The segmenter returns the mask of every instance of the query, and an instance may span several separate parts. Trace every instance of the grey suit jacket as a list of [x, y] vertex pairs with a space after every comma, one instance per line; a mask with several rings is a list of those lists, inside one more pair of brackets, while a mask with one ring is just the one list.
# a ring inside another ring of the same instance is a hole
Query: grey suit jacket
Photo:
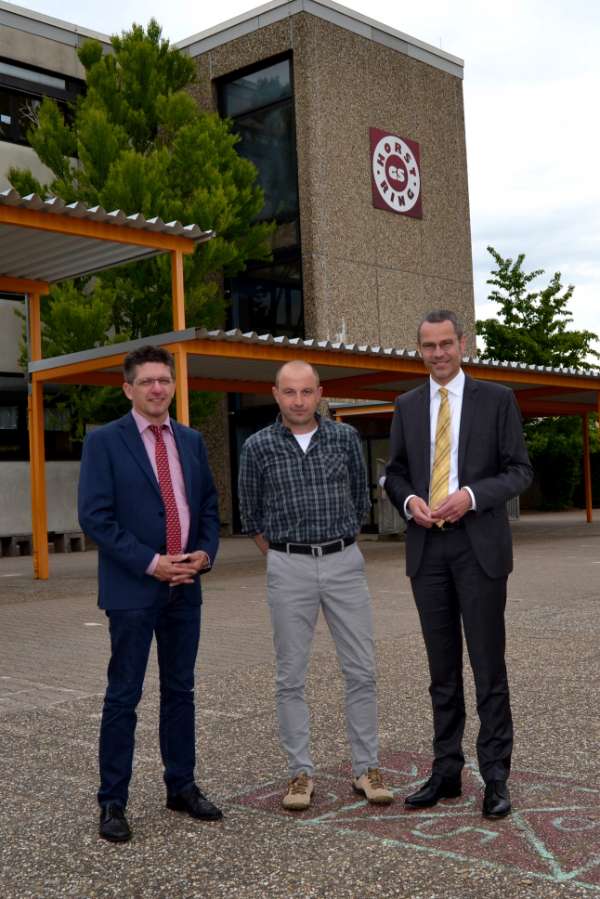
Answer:
[[[459, 486], [470, 486], [475, 498], [476, 510], [465, 514], [465, 526], [477, 561], [488, 576], [493, 578], [506, 577], [512, 569], [512, 542], [506, 507], [507, 500], [520, 494], [531, 482], [533, 474], [523, 436], [521, 417], [513, 392], [507, 388], [492, 382], [478, 381], [466, 376], [464, 389], [459, 436], [458, 465]], [[423, 385], [397, 398], [391, 432], [390, 461], [387, 467], [385, 489], [394, 505], [404, 517], [404, 502], [412, 493], [428, 501], [430, 474], [430, 387], [428, 381]], [[406, 536], [406, 570], [409, 577], [416, 575], [420, 567], [427, 530], [408, 520]]]

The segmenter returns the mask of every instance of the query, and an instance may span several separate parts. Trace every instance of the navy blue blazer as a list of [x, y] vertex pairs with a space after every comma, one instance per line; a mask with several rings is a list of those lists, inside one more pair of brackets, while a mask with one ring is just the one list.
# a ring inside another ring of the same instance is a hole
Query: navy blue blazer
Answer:
[[[99, 607], [109, 610], [151, 607], [164, 595], [168, 585], [144, 573], [156, 553], [166, 553], [165, 511], [158, 482], [151, 465], [142, 439], [132, 414], [128, 415], [93, 431], [85, 438], [81, 463], [78, 501], [79, 519], [82, 529], [98, 546]], [[190, 514], [190, 528], [186, 551], [204, 550], [214, 565], [219, 540], [218, 499], [203, 440], [198, 432], [170, 419], [182, 468]], [[197, 575], [193, 584], [183, 585], [187, 602], [201, 603], [200, 579]]]
[[[506, 506], [507, 500], [520, 494], [530, 484], [533, 474], [524, 440], [521, 416], [513, 392], [502, 385], [473, 379], [467, 375], [465, 381], [459, 434], [458, 463], [459, 484], [470, 486], [475, 498], [476, 510], [467, 512], [464, 521], [475, 557], [487, 575], [492, 578], [506, 577], [513, 568], [512, 542]], [[385, 490], [393, 504], [404, 517], [404, 502], [412, 493], [428, 501], [430, 474], [430, 379], [424, 384], [396, 398], [390, 438], [390, 460], [386, 472]], [[421, 563], [427, 530], [410, 519], [407, 524], [406, 539], [406, 570], [409, 577], [416, 576]]]

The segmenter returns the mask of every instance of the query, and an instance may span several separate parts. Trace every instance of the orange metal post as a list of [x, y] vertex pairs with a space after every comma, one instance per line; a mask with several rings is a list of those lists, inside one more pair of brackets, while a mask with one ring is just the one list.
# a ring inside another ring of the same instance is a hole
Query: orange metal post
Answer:
[[183, 269], [183, 253], [179, 250], [172, 250], [171, 255], [172, 295], [173, 309], [173, 330], [185, 330], [184, 280]]
[[189, 426], [190, 422], [189, 409], [189, 393], [188, 374], [187, 353], [184, 347], [178, 345], [175, 352], [176, 379], [177, 384], [176, 389], [176, 407], [177, 421], [182, 424]]
[[38, 361], [42, 359], [41, 322], [40, 293], [33, 292], [28, 295], [27, 301], [28, 303], [28, 323], [29, 357], [30, 361]]
[[[32, 518], [33, 556], [34, 576], [39, 579], [47, 579], [49, 572], [45, 470], [43, 383], [31, 380], [28, 401], [29, 445], [30, 449], [30, 475]], [[33, 292], [28, 295], [28, 353], [30, 361], [39, 361], [42, 357], [40, 294]]]
[[592, 494], [591, 473], [590, 454], [589, 427], [588, 416], [586, 413], [582, 418], [583, 444], [583, 459], [584, 481], [584, 489], [586, 508], [586, 521], [591, 524], [593, 518], [592, 505]]
[[34, 576], [39, 579], [47, 579], [49, 572], [46, 492], [45, 473], [44, 420], [43, 395], [43, 383], [36, 381], [34, 377], [31, 383], [28, 401], [30, 451], [30, 464], [34, 566]]
[[[189, 426], [189, 394], [187, 349], [182, 345], [177, 345], [174, 349], [177, 387], [176, 392], [176, 409], [178, 422]], [[183, 256], [180, 250], [172, 250], [171, 256], [172, 295], [173, 313], [173, 330], [185, 330], [185, 308], [184, 289]]]

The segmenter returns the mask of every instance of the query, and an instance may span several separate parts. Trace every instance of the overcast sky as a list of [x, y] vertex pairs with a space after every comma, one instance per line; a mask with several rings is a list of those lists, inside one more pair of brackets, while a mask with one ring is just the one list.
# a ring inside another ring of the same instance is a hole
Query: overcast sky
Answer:
[[[465, 59], [464, 85], [476, 304], [479, 319], [493, 314], [493, 306], [487, 302], [490, 259], [485, 247], [491, 244], [505, 257], [525, 252], [527, 269], [545, 268], [548, 279], [557, 269], [576, 289], [571, 305], [575, 327], [600, 333], [600, 123], [598, 112], [600, 90], [600, 5], [590, 0], [504, 0], [500, 3], [483, 0], [421, 0], [412, 4], [378, 0], [351, 0], [351, 8]], [[175, 42], [256, 7], [258, 3], [231, 0], [209, 3], [172, 0], [33, 0], [19, 4], [103, 33], [121, 32], [135, 21], [145, 25], [153, 15], [163, 27], [164, 36]]]

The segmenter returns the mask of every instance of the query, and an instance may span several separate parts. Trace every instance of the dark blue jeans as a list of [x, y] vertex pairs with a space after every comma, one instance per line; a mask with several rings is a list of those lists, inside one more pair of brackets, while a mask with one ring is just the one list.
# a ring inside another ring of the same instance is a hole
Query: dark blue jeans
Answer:
[[176, 794], [194, 782], [195, 750], [194, 671], [200, 633], [200, 606], [187, 604], [180, 595], [168, 597], [166, 590], [164, 601], [152, 608], [107, 611], [111, 643], [111, 657], [108, 669], [108, 684], [103, 707], [99, 749], [100, 777], [99, 802], [116, 801], [126, 806], [132, 770], [137, 706], [141, 697], [152, 638], [156, 634], [160, 681], [160, 713], [159, 734], [165, 781], [169, 795]]

